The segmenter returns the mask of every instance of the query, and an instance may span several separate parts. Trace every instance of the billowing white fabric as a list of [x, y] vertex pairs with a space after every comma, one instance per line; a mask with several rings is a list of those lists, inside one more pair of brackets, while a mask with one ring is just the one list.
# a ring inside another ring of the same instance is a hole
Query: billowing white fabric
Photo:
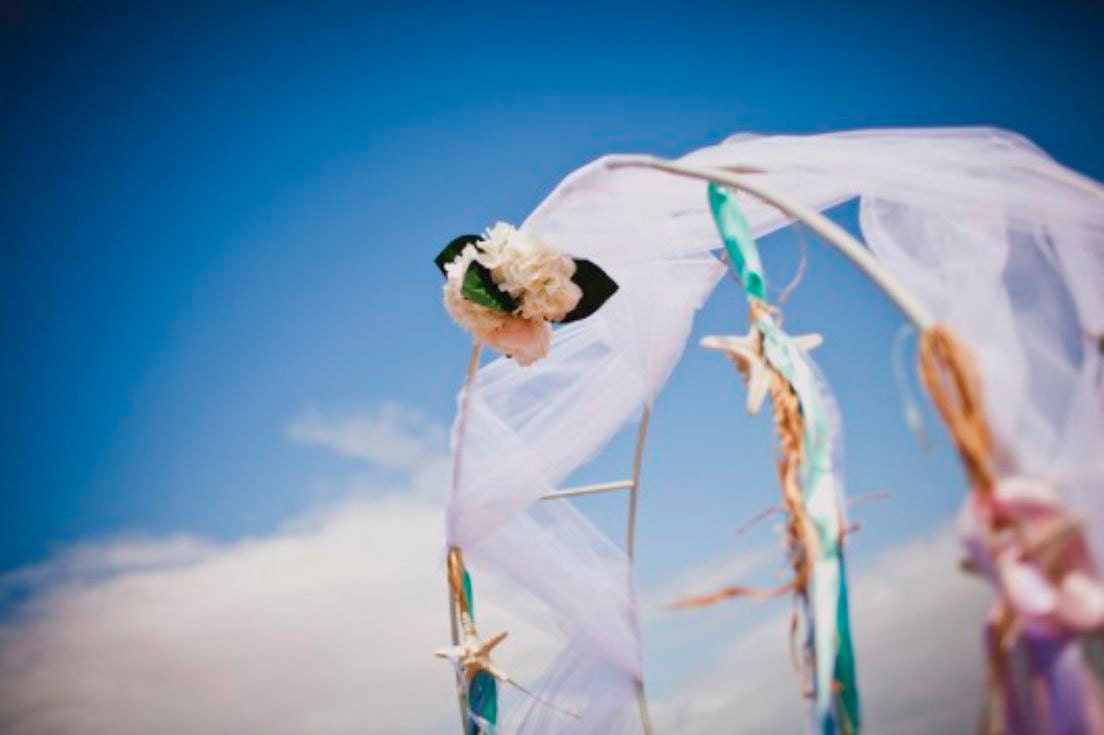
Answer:
[[[583, 715], [577, 722], [535, 704], [507, 719], [506, 733], [639, 733], [632, 696], [641, 665], [635, 599], [625, 555], [565, 501], [539, 504], [537, 500], [590, 458], [661, 389], [683, 350], [694, 314], [724, 270], [711, 251], [719, 246], [702, 182], [648, 169], [609, 167], [609, 158], [597, 160], [568, 177], [521, 226], [570, 255], [592, 259], [608, 271], [622, 288], [594, 317], [557, 330], [549, 358], [526, 369], [502, 358], [479, 370], [463, 445], [463, 476], [450, 495], [447, 520], [449, 543], [463, 547], [476, 573], [486, 570], [506, 575], [544, 602], [559, 623], [565, 650], [534, 687], [539, 695]], [[753, 176], [772, 189], [819, 210], [859, 197], [863, 238], [878, 258], [937, 318], [960, 334], [978, 359], [991, 425], [1001, 448], [1003, 468], [1052, 479], [1076, 512], [1086, 517], [1098, 558], [1104, 550], [1104, 392], [1095, 336], [1104, 332], [1104, 189], [1054, 162], [1022, 137], [993, 129], [857, 131], [813, 136], [738, 136], [685, 157], [692, 164], [762, 169]], [[740, 195], [755, 236], [790, 224], [771, 207]]]

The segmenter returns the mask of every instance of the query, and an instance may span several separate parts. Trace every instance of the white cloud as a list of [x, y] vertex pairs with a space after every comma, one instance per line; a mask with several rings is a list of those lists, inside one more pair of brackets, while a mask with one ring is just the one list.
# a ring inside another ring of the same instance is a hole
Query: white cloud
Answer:
[[[341, 505], [318, 509], [268, 536], [220, 545], [181, 535], [160, 540], [126, 539], [79, 545], [44, 563], [0, 578], [0, 589], [30, 589], [30, 598], [0, 630], [0, 732], [16, 735], [88, 734], [141, 735], [392, 733], [424, 732], [455, 724], [456, 709], [451, 670], [431, 652], [448, 641], [442, 510], [437, 498], [447, 479], [447, 461], [438, 448], [444, 432], [411, 412], [391, 407], [369, 416], [327, 421], [315, 415], [296, 423], [295, 436], [409, 472], [404, 492], [361, 493]], [[502, 597], [488, 593], [479, 608], [488, 630], [507, 628], [513, 633], [500, 659], [520, 675], [532, 676], [543, 640], [487, 600]]]
[[[346, 505], [302, 528], [212, 550], [192, 562], [161, 569], [115, 567], [110, 578], [87, 581], [72, 580], [43, 592], [25, 613], [25, 622], [0, 630], [0, 732], [18, 733], [329, 733], [425, 731], [446, 715], [451, 689], [449, 670], [430, 657], [431, 643], [447, 637], [440, 555], [439, 508], [394, 496]], [[90, 549], [83, 569], [115, 551], [108, 544]]]
[[19, 569], [0, 576], [0, 592], [57, 585], [73, 579], [91, 579], [129, 571], [162, 569], [195, 561], [212, 552], [213, 548], [202, 540], [188, 534], [179, 534], [160, 539], [141, 537], [116, 538], [109, 543], [79, 543], [65, 549], [47, 561]]
[[[980, 634], [989, 593], [978, 580], [965, 577], [956, 568], [958, 550], [949, 528], [888, 551], [869, 568], [852, 578], [852, 611], [866, 731], [910, 735], [914, 733], [974, 733], [983, 675]], [[675, 694], [655, 706], [660, 731], [692, 735], [730, 730], [745, 733], [801, 732], [808, 705], [801, 699], [789, 656], [788, 616], [772, 616], [770, 620], [751, 629], [726, 648], [719, 662], [687, 683]]]
[[292, 438], [305, 444], [326, 448], [348, 457], [366, 460], [386, 468], [407, 471], [415, 471], [428, 461], [439, 459], [444, 452], [446, 433], [444, 429], [418, 412], [396, 403], [385, 403], [372, 413], [338, 418], [324, 417], [315, 410], [310, 410], [289, 425], [288, 432]]

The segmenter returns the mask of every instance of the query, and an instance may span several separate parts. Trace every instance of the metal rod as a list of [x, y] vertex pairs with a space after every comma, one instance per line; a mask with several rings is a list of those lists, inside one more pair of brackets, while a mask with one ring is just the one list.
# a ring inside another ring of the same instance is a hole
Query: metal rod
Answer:
[[613, 482], [583, 486], [550, 492], [541, 496], [541, 500], [548, 500], [589, 495], [623, 490], [633, 488], [633, 480], [622, 480]]
[[456, 492], [459, 487], [461, 476], [463, 451], [468, 415], [468, 410], [482, 351], [482, 344], [474, 341], [467, 371], [464, 388], [464, 395], [459, 410], [459, 417], [456, 440], [453, 454], [452, 479], [452, 492]]
[[[458, 489], [461, 476], [463, 450], [468, 414], [468, 410], [482, 351], [482, 344], [477, 341], [473, 345], [464, 386], [464, 395], [460, 407], [459, 419], [453, 455], [452, 478], [452, 493]], [[447, 583], [449, 595], [450, 633], [453, 646], [459, 645], [460, 639], [455, 596], [454, 596], [451, 583]], [[468, 714], [461, 680], [462, 672], [457, 672], [457, 693], [460, 712], [462, 733], [467, 735], [468, 727]]]
[[734, 174], [726, 170], [669, 161], [650, 156], [624, 155], [607, 158], [609, 168], [637, 167], [650, 168], [692, 178], [697, 178], [747, 192], [774, 207], [787, 216], [800, 221], [848, 258], [874, 282], [921, 332], [931, 328], [935, 322], [925, 307], [913, 298], [877, 260], [866, 247], [844, 229], [818, 211], [778, 193], [747, 176]]
[[[456, 607], [452, 590], [451, 585], [447, 583], [448, 593], [448, 603], [450, 618], [450, 630], [452, 643], [454, 646], [459, 645], [459, 626]], [[463, 691], [461, 676], [462, 678], [463, 674], [458, 669], [455, 673], [456, 683], [456, 688], [460, 712], [462, 732], [467, 735], [467, 708]]]
[[632, 562], [634, 555], [635, 527], [643, 451], [649, 424], [651, 410], [650, 405], [645, 405], [638, 430], [633, 467], [628, 517], [626, 541], [626, 552], [628, 559]]
[[[650, 404], [646, 404], [643, 411], [638, 431], [634, 457], [630, 494], [626, 538], [626, 554], [631, 569], [633, 568], [634, 554], [636, 517], [644, 446], [647, 435], [650, 420], [651, 408]], [[643, 676], [636, 683], [636, 693], [644, 735], [655, 735], [645, 695]]]

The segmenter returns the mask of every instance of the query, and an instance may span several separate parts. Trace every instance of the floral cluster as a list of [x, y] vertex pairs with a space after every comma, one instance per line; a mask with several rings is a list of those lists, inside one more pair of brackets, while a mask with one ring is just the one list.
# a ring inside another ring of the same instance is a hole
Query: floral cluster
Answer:
[[582, 296], [582, 289], [571, 280], [577, 269], [574, 261], [546, 245], [536, 237], [522, 232], [505, 223], [499, 222], [489, 229], [476, 247], [479, 251], [476, 257], [479, 262], [490, 270], [496, 284], [519, 302], [517, 313], [524, 318], [555, 322], [561, 321], [575, 308]]
[[[481, 342], [510, 356], [522, 365], [529, 365], [547, 355], [551, 341], [551, 330], [548, 323], [564, 321], [578, 307], [583, 296], [583, 289], [573, 280], [577, 271], [577, 262], [550, 247], [534, 236], [500, 222], [491, 227], [479, 238], [469, 236], [456, 252], [445, 251], [446, 261], [442, 265], [446, 278], [444, 289], [444, 305], [454, 321]], [[490, 278], [491, 283], [480, 282], [480, 275]]]
[[1021, 624], [1037, 634], [1062, 635], [1073, 633], [1096, 633], [1104, 629], [1104, 589], [1079, 523], [1067, 515], [1053, 490], [1042, 482], [1026, 477], [1014, 476], [1002, 479], [990, 497], [972, 493], [959, 518], [959, 533], [968, 552], [967, 567], [988, 577], [1001, 593], [1001, 600], [1019, 617]]

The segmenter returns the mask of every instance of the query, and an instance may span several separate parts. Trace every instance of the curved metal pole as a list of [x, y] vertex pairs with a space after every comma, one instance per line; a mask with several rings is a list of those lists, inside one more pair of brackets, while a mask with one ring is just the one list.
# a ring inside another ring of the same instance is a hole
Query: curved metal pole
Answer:
[[670, 161], [650, 156], [625, 155], [608, 157], [607, 164], [610, 168], [638, 167], [655, 169], [678, 175], [709, 181], [751, 194], [777, 209], [784, 214], [803, 223], [856, 265], [878, 286], [913, 324], [922, 332], [934, 327], [935, 321], [924, 306], [914, 299], [877, 260], [866, 247], [844, 229], [818, 211], [778, 193], [745, 175], [737, 175], [725, 170]]
[[646, 438], [650, 420], [651, 406], [645, 404], [638, 430], [634, 458], [630, 494], [626, 540], [626, 554], [631, 564], [634, 557], [635, 533], [635, 524], [644, 445]]
[[[451, 482], [453, 491], [458, 488], [461, 476], [463, 449], [470, 400], [479, 366], [483, 345], [475, 340], [471, 353], [464, 386], [464, 395], [460, 408], [459, 424], [457, 428], [456, 444], [454, 450]], [[457, 605], [446, 571], [446, 583], [448, 590], [451, 641], [453, 646], [459, 645], [460, 641]], [[468, 722], [467, 709], [460, 678], [463, 674], [457, 673], [457, 693], [460, 712], [462, 732], [466, 735]]]
[[[628, 559], [630, 571], [634, 569], [635, 526], [644, 446], [649, 426], [651, 411], [651, 404], [645, 404], [638, 430], [634, 458], [629, 504], [626, 538], [626, 555]], [[654, 732], [644, 690], [643, 674], [636, 684], [636, 691], [643, 731], [647, 735], [653, 735]]]

